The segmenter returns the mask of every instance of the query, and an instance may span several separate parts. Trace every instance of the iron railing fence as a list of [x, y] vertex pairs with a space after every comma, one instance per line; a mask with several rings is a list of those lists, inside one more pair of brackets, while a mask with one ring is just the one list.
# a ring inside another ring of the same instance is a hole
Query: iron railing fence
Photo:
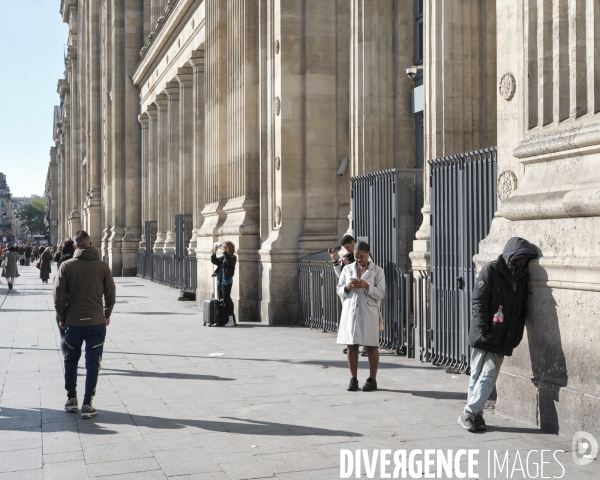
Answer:
[[333, 269], [329, 254], [325, 251], [316, 254], [304, 257], [299, 260], [299, 288], [300, 292], [299, 313], [300, 324], [327, 332], [337, 332], [341, 311], [341, 302], [336, 290], [338, 279]]
[[[299, 289], [300, 293], [299, 312], [300, 324], [306, 326], [326, 332], [337, 332], [342, 308], [341, 301], [337, 293], [338, 278], [335, 273], [328, 252], [324, 251], [299, 259]], [[380, 347], [394, 351], [398, 354], [414, 355], [414, 344], [412, 332], [414, 324], [412, 308], [412, 276], [395, 271], [385, 275], [393, 280], [386, 284], [386, 294], [382, 302], [382, 315], [384, 319], [384, 328], [380, 333]]]
[[431, 336], [430, 307], [429, 303], [430, 297], [430, 277], [427, 272], [419, 271], [415, 284], [415, 316], [416, 328], [418, 336], [418, 346], [419, 360], [423, 362], [430, 362], [432, 357]]
[[143, 252], [138, 252], [137, 255], [137, 276], [143, 278], [145, 275], [145, 253]]
[[469, 348], [467, 342], [471, 313], [471, 297], [476, 277], [476, 269], [472, 257], [477, 253], [479, 244], [488, 234], [496, 207], [497, 161], [496, 147], [430, 160], [431, 210], [431, 359], [434, 364], [446, 366], [466, 373], [469, 369]]

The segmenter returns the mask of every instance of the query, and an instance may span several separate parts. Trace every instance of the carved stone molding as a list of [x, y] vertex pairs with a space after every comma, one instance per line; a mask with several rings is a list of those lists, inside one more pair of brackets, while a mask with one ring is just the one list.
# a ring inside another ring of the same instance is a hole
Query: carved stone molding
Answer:
[[279, 171], [281, 166], [281, 162], [280, 157], [276, 157], [274, 162], [276, 170]]
[[278, 205], [275, 210], [274, 218], [275, 220], [275, 224], [276, 226], [280, 226], [282, 218], [282, 212], [280, 207]]
[[274, 112], [276, 116], [279, 116], [281, 111], [281, 102], [279, 97], [275, 97], [274, 102], [273, 109], [274, 107]]
[[497, 188], [499, 200], [503, 201], [511, 195], [513, 191], [517, 189], [517, 178], [513, 171], [508, 170], [499, 175]]
[[510, 73], [505, 73], [502, 77], [499, 83], [499, 93], [505, 100], [509, 101], [513, 98], [516, 88], [516, 82], [514, 76]]
[[275, 54], [279, 54], [280, 50], [280, 44], [279, 40], [275, 40], [274, 45]]

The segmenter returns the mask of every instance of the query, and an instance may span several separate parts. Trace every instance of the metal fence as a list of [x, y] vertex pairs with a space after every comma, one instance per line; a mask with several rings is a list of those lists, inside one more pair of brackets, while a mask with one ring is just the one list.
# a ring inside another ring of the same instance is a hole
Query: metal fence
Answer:
[[300, 324], [327, 332], [337, 332], [341, 310], [341, 302], [336, 290], [338, 279], [333, 269], [329, 254], [325, 251], [299, 259], [299, 281], [300, 295], [299, 318]]
[[[415, 351], [413, 331], [414, 326], [412, 277], [410, 273], [410, 261], [408, 257], [416, 231], [422, 222], [421, 210], [423, 199], [423, 174], [421, 169], [406, 170], [389, 170], [360, 176], [352, 178], [352, 197], [353, 227], [355, 239], [369, 242], [374, 263], [384, 270], [386, 282], [386, 294], [381, 303], [381, 312], [384, 319], [384, 329], [380, 333], [380, 347], [413, 356]], [[324, 251], [299, 259], [300, 324], [328, 331], [337, 331], [341, 308], [341, 303], [336, 291], [337, 279], [328, 253]]]
[[188, 255], [186, 247], [191, 236], [191, 215], [183, 214], [175, 216], [176, 246], [174, 253], [153, 252], [152, 248], [156, 238], [156, 221], [145, 221], [145, 230], [146, 240], [145, 251], [138, 252], [138, 267], [137, 276], [168, 286], [194, 292], [197, 287], [197, 261], [195, 255]]
[[476, 269], [472, 259], [478, 250], [479, 242], [487, 236], [496, 208], [497, 160], [495, 147], [429, 161], [431, 174], [431, 359], [435, 364], [448, 366], [466, 372], [469, 368], [469, 349], [467, 342], [470, 321], [471, 295], [475, 280]]

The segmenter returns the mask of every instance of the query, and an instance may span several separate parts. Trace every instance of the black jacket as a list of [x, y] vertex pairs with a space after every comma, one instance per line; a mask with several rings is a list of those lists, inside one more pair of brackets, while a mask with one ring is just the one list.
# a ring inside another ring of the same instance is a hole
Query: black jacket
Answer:
[[[514, 348], [518, 346], [523, 336], [527, 306], [528, 292], [527, 288], [528, 274], [527, 265], [520, 270], [512, 273], [512, 261], [517, 258], [524, 257], [529, 260], [538, 257], [534, 247], [526, 240], [514, 236], [507, 243], [502, 254], [496, 261], [485, 264], [481, 271], [472, 294], [472, 320], [468, 340], [468, 344], [472, 347], [498, 354], [510, 356]], [[493, 322], [493, 318], [500, 305], [503, 305], [504, 322]]]
[[237, 259], [236, 255], [230, 255], [224, 251], [222, 256], [218, 257], [213, 253], [211, 257], [211, 262], [216, 265], [220, 268], [222, 268], [222, 279], [230, 280], [234, 276]]

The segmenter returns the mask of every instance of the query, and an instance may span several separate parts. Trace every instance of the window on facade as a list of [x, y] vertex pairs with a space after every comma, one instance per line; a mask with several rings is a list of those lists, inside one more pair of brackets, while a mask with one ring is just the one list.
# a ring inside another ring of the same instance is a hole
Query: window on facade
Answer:
[[414, 53], [414, 65], [422, 65], [423, 63], [423, 0], [415, 0], [414, 19], [415, 17], [414, 32], [414, 46], [415, 44]]

